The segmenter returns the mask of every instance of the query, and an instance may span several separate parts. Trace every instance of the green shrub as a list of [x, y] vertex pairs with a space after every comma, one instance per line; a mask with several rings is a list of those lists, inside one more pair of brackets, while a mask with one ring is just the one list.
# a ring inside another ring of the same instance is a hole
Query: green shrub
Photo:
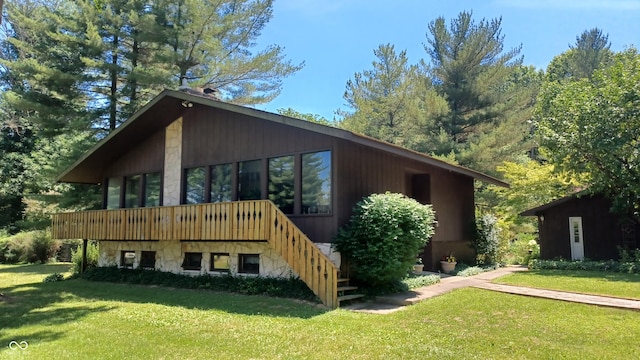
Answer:
[[497, 223], [497, 218], [491, 214], [484, 214], [476, 220], [477, 233], [473, 242], [474, 249], [476, 253], [476, 260], [478, 265], [487, 265], [496, 263], [498, 259], [497, 259], [499, 244], [499, 229]]
[[23, 232], [4, 238], [0, 242], [0, 263], [16, 264], [17, 263], [26, 263], [30, 261], [34, 261], [35, 257], [33, 254], [33, 242], [37, 232], [34, 231], [30, 232]]
[[[515, 240], [509, 242], [507, 246], [506, 251], [502, 258], [502, 263], [509, 265], [527, 265], [532, 260], [539, 258], [540, 252], [540, 248], [536, 241], [536, 235], [520, 233]], [[536, 242], [533, 246], [532, 242]]]
[[43, 281], [45, 283], [62, 281], [64, 278], [63, 274], [59, 273], [56, 272], [56, 273], [51, 274], [44, 278]]
[[257, 277], [225, 275], [220, 276], [208, 275], [190, 276], [155, 270], [133, 269], [124, 269], [113, 267], [95, 267], [87, 269], [80, 277], [87, 280], [146, 285], [156, 285], [177, 288], [200, 289], [239, 293], [249, 295], [265, 295], [277, 297], [295, 298], [319, 302], [317, 297], [302, 280], [293, 277], [285, 278]]
[[51, 239], [50, 232], [42, 230], [35, 232], [31, 242], [31, 247], [28, 261], [34, 263], [34, 262], [47, 263], [50, 259], [54, 258], [61, 245], [62, 242]]
[[[98, 263], [99, 256], [99, 252], [97, 244], [93, 242], [87, 242], [87, 261], [86, 268], [97, 267]], [[78, 274], [81, 272], [82, 264], [82, 246], [80, 246], [74, 250], [71, 250], [71, 262], [73, 263], [72, 270], [74, 274]]]
[[386, 193], [370, 195], [362, 200], [354, 207], [351, 219], [339, 232], [335, 240], [334, 247], [348, 259], [352, 269], [353, 278], [366, 284], [377, 286], [385, 284], [390, 284], [405, 277], [415, 263], [416, 256], [422, 251], [434, 231], [434, 224], [435, 214], [431, 206], [422, 204], [401, 194]]
[[572, 261], [561, 259], [556, 260], [532, 260], [529, 264], [529, 269], [540, 270], [576, 270], [599, 271], [606, 271], [626, 273], [640, 273], [640, 261], [631, 261], [625, 262], [612, 260], [600, 261], [592, 261], [588, 260]]

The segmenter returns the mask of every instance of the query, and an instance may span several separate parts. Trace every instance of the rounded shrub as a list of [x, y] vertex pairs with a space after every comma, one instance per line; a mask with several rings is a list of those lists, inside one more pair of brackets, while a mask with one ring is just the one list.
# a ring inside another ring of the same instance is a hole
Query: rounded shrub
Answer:
[[352, 274], [355, 279], [374, 286], [388, 284], [401, 279], [405, 277], [415, 263], [416, 257], [422, 250], [434, 232], [435, 213], [430, 205], [424, 205], [402, 194], [388, 193], [382, 194], [374, 194], [364, 198], [354, 207], [352, 216], [348, 223], [339, 231], [334, 243], [335, 248], [343, 254], [352, 267]]

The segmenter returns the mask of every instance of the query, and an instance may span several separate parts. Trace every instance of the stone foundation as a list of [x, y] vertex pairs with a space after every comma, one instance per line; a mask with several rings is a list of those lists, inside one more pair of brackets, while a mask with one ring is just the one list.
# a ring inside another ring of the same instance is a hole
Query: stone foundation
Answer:
[[[211, 253], [228, 253], [230, 258], [230, 272], [237, 275], [239, 254], [260, 254], [260, 276], [271, 277], [298, 277], [284, 259], [280, 256], [265, 242], [218, 242], [144, 241], [99, 241], [99, 266], [120, 266], [121, 251], [135, 251], [134, 269], [138, 267], [142, 251], [156, 251], [155, 269], [167, 272], [196, 275], [205, 274], [219, 274], [223, 272], [210, 271], [211, 261]], [[202, 252], [201, 270], [183, 270], [181, 266], [186, 252]]]

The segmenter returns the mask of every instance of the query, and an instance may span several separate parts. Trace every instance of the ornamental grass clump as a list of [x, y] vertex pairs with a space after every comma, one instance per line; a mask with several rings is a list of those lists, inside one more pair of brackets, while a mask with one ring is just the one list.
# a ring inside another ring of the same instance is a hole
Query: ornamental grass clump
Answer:
[[395, 193], [372, 194], [359, 202], [354, 208], [352, 217], [349, 221], [339, 232], [335, 240], [334, 247], [348, 259], [351, 266], [353, 278], [366, 284], [377, 286], [389, 284], [404, 278], [414, 265], [416, 257], [423, 249], [434, 232], [435, 212], [430, 205], [424, 205], [404, 195]]

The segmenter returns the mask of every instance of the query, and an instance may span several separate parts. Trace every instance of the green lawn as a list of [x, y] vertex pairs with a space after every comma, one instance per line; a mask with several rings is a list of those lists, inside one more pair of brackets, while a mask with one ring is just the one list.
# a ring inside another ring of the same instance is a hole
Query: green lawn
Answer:
[[608, 272], [584, 271], [537, 270], [533, 270], [525, 272], [519, 272], [499, 278], [494, 282], [505, 284], [574, 292], [589, 294], [603, 295], [640, 300], [640, 274], [632, 274]]
[[[292, 300], [218, 293], [71, 280], [54, 283], [39, 282], [48, 272], [61, 271], [60, 265], [39, 265], [35, 266], [0, 267], [0, 292], [5, 295], [0, 304], [0, 358], [17, 359], [201, 359], [205, 358], [242, 359], [410, 359], [427, 358], [450, 359], [621, 359], [640, 352], [640, 312], [612, 309], [504, 294], [476, 289], [462, 289], [424, 302], [389, 315], [372, 315], [339, 310], [328, 311], [317, 306]], [[10, 341], [28, 341], [28, 350], [9, 350]]]

